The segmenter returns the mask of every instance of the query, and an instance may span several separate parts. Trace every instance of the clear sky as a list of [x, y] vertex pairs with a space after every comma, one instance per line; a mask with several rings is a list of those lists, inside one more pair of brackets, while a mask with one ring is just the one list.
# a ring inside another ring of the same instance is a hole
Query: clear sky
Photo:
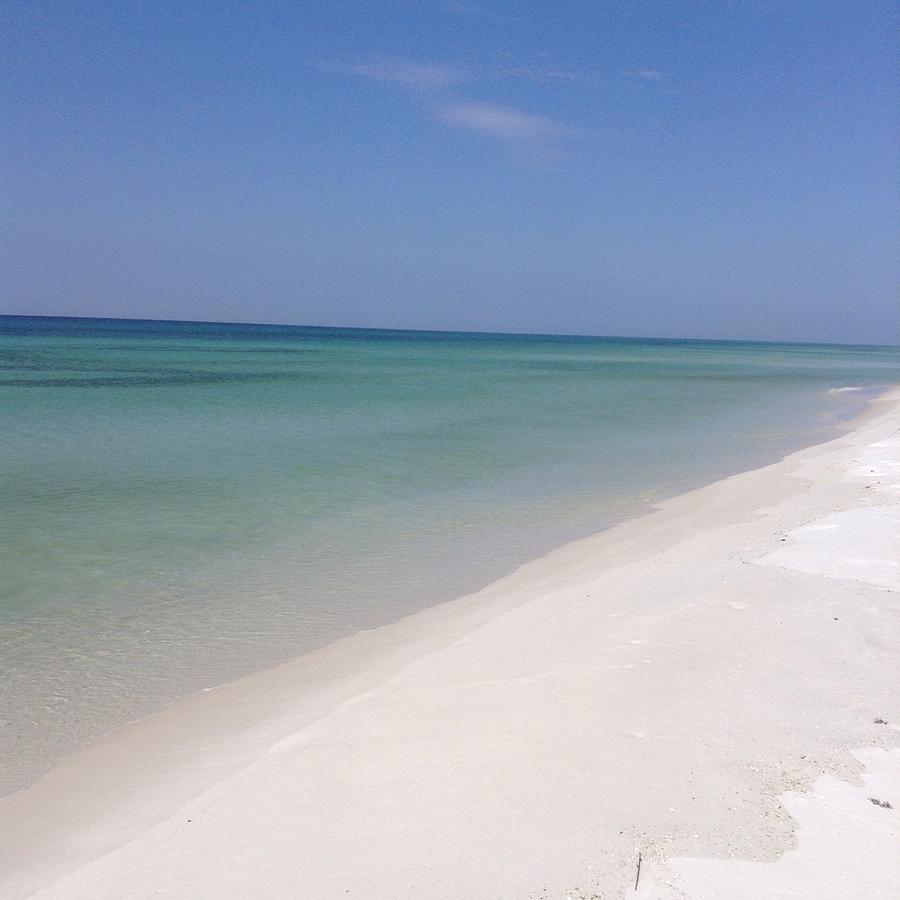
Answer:
[[297, 0], [290, 2], [5, 2], [2, 14], [2, 217], [0, 309], [5, 312], [449, 329], [897, 343], [898, 91], [894, 54], [898, 19], [893, 2], [757, 0], [384, 2]]

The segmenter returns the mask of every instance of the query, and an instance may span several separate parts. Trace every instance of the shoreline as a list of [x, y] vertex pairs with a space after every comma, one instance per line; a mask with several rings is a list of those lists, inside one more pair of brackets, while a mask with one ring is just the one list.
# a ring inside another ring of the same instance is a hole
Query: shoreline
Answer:
[[[864, 412], [873, 398], [890, 389], [884, 385], [829, 388], [802, 417], [803, 425], [780, 437], [776, 446], [749, 444], [738, 457], [730, 452], [676, 478], [647, 478], [644, 487], [606, 493], [583, 472], [581, 481], [591, 488], [567, 495], [554, 495], [542, 522], [530, 506], [520, 511], [523, 519], [504, 515], [495, 527], [484, 521], [491, 546], [468, 567], [468, 557], [453, 545], [464, 540], [462, 532], [449, 538], [435, 557], [439, 569], [426, 583], [422, 558], [397, 556], [381, 577], [405, 568], [414, 576], [408, 586], [399, 581], [400, 597], [375, 587], [371, 595], [358, 583], [367, 601], [341, 610], [355, 620], [351, 626], [340, 617], [317, 616], [303, 602], [285, 619], [289, 604], [272, 602], [270, 611], [286, 624], [285, 632], [272, 632], [263, 640], [241, 642], [240, 625], [220, 631], [208, 625], [203, 636], [191, 631], [204, 616], [146, 617], [146, 629], [139, 626], [141, 604], [126, 604], [108, 621], [88, 604], [86, 621], [103, 631], [104, 639], [79, 646], [77, 620], [73, 620], [75, 641], [69, 642], [58, 618], [49, 624], [58, 637], [53, 647], [12, 643], [7, 670], [25, 690], [23, 695], [7, 688], [7, 726], [0, 745], [10, 763], [0, 771], [0, 800], [28, 787], [61, 762], [133, 722], [158, 713], [190, 695], [275, 667], [362, 631], [384, 627], [426, 608], [473, 594], [564, 545], [604, 532], [624, 521], [647, 514], [663, 501], [734, 475], [776, 462], [793, 452], [841, 436]], [[299, 587], [269, 574], [284, 568], [293, 547], [303, 542], [294, 536], [257, 547], [245, 566], [218, 580], [218, 590], [208, 590], [209, 569], [191, 569], [198, 581], [189, 580], [175, 592], [172, 584], [147, 598], [149, 602], [176, 610], [196, 607], [216, 616], [218, 595], [248, 595], [250, 615], [243, 620], [247, 633], [265, 632], [270, 622], [253, 607], [253, 594], [289, 597]], [[91, 680], [89, 666], [73, 665], [70, 677], [53, 689], [52, 666], [36, 666], [37, 688], [29, 691], [31, 660], [52, 660], [59, 653], [71, 660], [132, 659], [147, 691], [128, 681], [132, 674], [123, 664]], [[209, 650], [198, 659], [185, 656], [174, 640], [168, 666], [142, 669], [140, 660], [153, 657], [152, 629], [161, 627], [164, 633], [198, 641]], [[10, 633], [42, 634], [41, 621], [29, 622], [27, 617], [11, 622]], [[93, 690], [118, 680], [126, 684], [121, 701]], [[421, 506], [441, 509], [441, 494], [422, 497]], [[312, 580], [313, 588], [334, 593], [320, 571]], [[119, 635], [142, 634], [141, 640], [130, 648], [118, 642]], [[339, 593], [343, 598], [356, 596], [352, 583], [341, 583]], [[82, 705], [78, 687], [94, 701]], [[541, 474], [522, 475], [522, 485]], [[190, 605], [172, 601], [192, 596]], [[92, 630], [81, 623], [82, 634]], [[333, 573], [340, 580], [342, 566]]]
[[[862, 768], [847, 750], [896, 742], [895, 728], [833, 723], [844, 670], [831, 658], [840, 649], [866, 677], [858, 685], [873, 710], [875, 687], [891, 707], [890, 672], [872, 671], [871, 625], [851, 601], [882, 599], [897, 589], [823, 571], [821, 553], [802, 547], [808, 523], [864, 507], [899, 509], [896, 490], [867, 487], [840, 474], [848, 459], [897, 430], [900, 393], [894, 389], [876, 400], [841, 436], [763, 467], [666, 499], [655, 510], [559, 548], [475, 593], [418, 612], [396, 623], [348, 637], [290, 662], [181, 700], [64, 760], [42, 778], [3, 801], [3, 894], [18, 897], [46, 887], [46, 896], [171, 896], [176, 885], [199, 897], [241, 884], [236, 895], [270, 895], [289, 885], [308, 896], [356, 895], [395, 896], [565, 896], [559, 891], [617, 891], [633, 874], [634, 845], [644, 846], [646, 891], [671, 857], [726, 856], [772, 859], [791, 845], [793, 830], [777, 799], [788, 788], [806, 789], [822, 774], [850, 777]], [[776, 737], [778, 719], [746, 685], [759, 679], [782, 716], [792, 713], [805, 726]], [[244, 863], [205, 868], [239, 846], [256, 860], [255, 876]], [[486, 880], [445, 882], [452, 867], [476, 868]], [[803, 659], [802, 692], [780, 682]], [[689, 800], [684, 788], [690, 771], [708, 779]], [[747, 767], [748, 743], [765, 760], [754, 776]], [[847, 534], [881, 531], [864, 517]], [[820, 623], [816, 603], [841, 612]], [[716, 685], [727, 685], [733, 703], [725, 708]], [[735, 793], [734, 806], [721, 807], [722, 791]], [[631, 785], [609, 809], [610, 792]], [[686, 808], [698, 831], [683, 831]], [[281, 808], [284, 795], [292, 795], [299, 808]], [[402, 847], [413, 864], [391, 858]], [[320, 866], [304, 866], [305, 855], [317, 855]]]

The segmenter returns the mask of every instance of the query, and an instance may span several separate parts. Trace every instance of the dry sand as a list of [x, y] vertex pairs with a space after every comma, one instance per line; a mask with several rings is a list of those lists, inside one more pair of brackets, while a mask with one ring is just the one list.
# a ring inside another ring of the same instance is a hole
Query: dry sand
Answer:
[[105, 898], [169, 897], [430, 898], [894, 898], [900, 896], [900, 705], [898, 568], [900, 523], [900, 391], [884, 397], [850, 434], [758, 469], [669, 500], [655, 512], [559, 549], [480, 592], [185, 701], [127, 728], [59, 765], [34, 785], [0, 804], [0, 896]]

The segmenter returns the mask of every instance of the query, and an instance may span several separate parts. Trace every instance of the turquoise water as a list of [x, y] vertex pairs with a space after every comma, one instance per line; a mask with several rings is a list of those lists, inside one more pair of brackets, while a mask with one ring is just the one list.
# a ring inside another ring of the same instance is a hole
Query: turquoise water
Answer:
[[180, 695], [289, 657], [353, 631], [389, 622], [415, 609], [477, 588], [538, 553], [643, 510], [657, 497], [777, 458], [787, 450], [828, 438], [877, 389], [900, 380], [896, 351], [877, 348], [433, 333], [107, 320], [0, 317], [0, 544], [2, 551], [0, 615], [0, 758], [7, 762], [1, 789], [13, 789], [71, 749]]

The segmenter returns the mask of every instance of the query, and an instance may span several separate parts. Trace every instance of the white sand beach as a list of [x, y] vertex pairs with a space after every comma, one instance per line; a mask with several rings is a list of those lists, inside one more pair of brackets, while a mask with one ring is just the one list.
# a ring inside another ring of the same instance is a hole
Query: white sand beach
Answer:
[[0, 896], [60, 898], [503, 898], [896, 898], [900, 888], [900, 391], [892, 391], [839, 439], [666, 501], [659, 509], [537, 559], [483, 590], [217, 689], [187, 698], [67, 759], [30, 787], [0, 803]]

